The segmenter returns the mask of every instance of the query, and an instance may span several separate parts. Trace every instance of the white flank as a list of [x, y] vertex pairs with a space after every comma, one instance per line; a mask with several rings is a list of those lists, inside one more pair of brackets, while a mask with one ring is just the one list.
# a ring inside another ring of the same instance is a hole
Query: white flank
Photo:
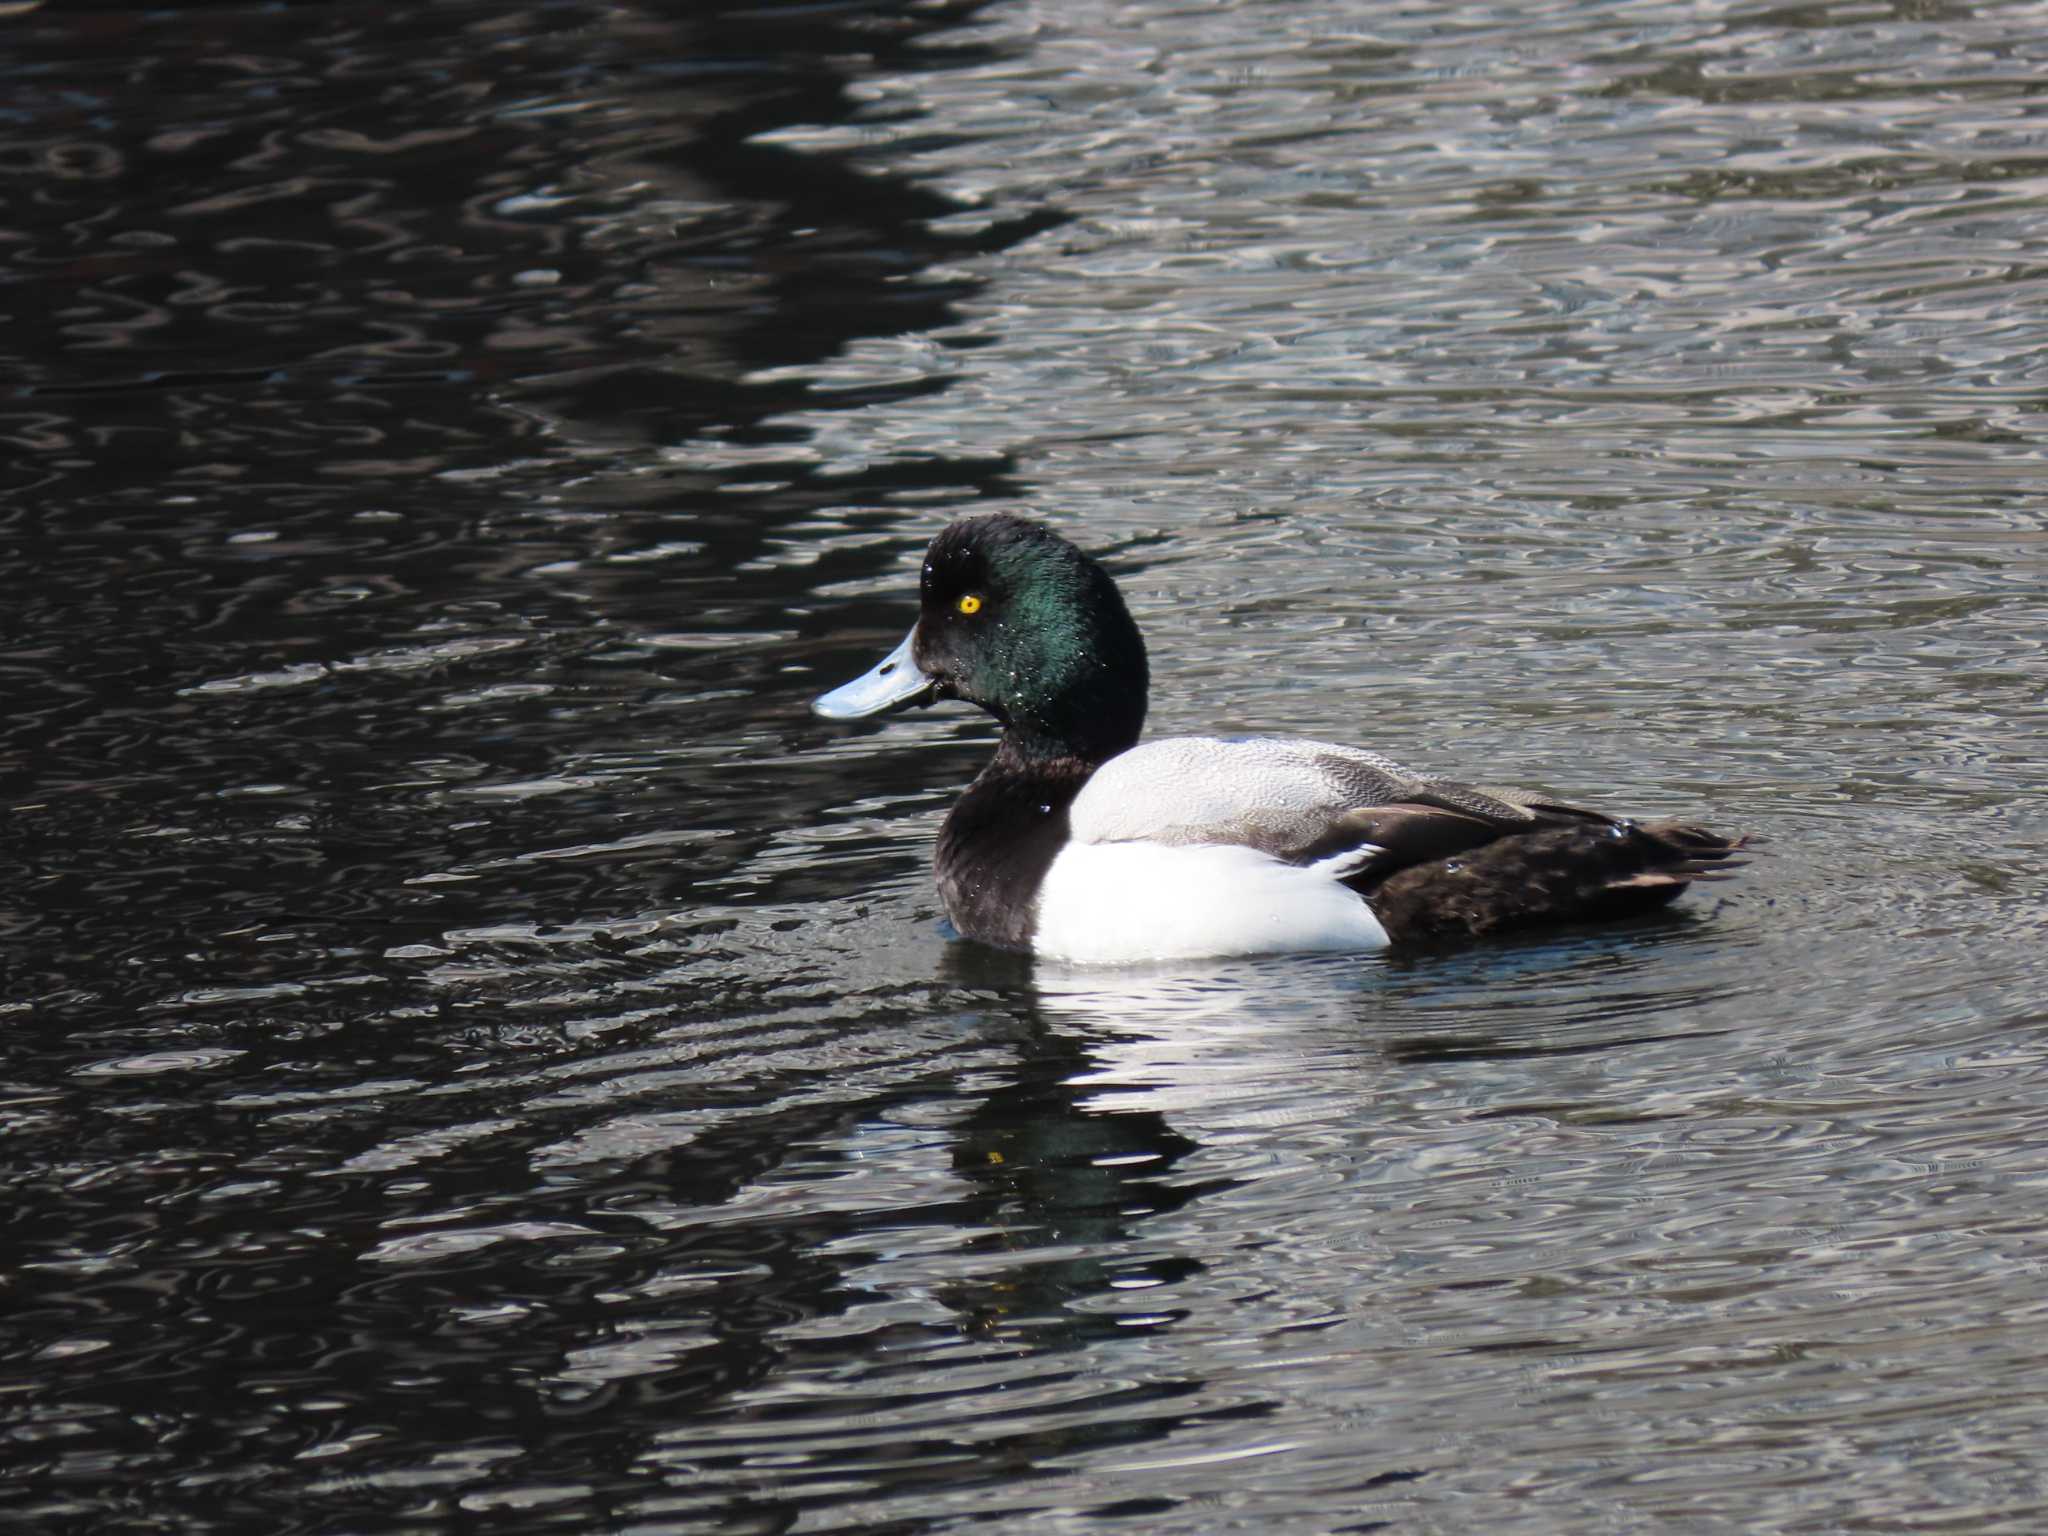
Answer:
[[1055, 858], [1040, 888], [1034, 953], [1081, 963], [1123, 963], [1311, 951], [1370, 951], [1386, 947], [1387, 935], [1363, 899], [1331, 878], [1331, 859], [1319, 867], [1291, 866], [1249, 847], [1230, 845], [1160, 845], [1144, 843], [1069, 844]]

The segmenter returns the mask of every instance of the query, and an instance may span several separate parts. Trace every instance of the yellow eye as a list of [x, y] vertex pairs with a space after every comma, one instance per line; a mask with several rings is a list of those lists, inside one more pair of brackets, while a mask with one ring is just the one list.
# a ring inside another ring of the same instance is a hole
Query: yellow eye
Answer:
[[963, 615], [973, 615], [980, 611], [984, 603], [980, 596], [973, 594], [966, 594], [959, 598], [956, 605], [958, 612]]

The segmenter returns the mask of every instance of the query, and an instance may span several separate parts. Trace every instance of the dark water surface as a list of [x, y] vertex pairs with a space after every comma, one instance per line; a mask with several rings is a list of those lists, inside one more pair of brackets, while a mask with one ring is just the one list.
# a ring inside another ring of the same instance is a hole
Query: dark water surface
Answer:
[[[2048, 1521], [2048, 703], [2048, 11], [2028, 4], [1371, 6], [1345, 3], [464, 4], [0, 9], [0, 960], [0, 1509], [40, 1531], [2039, 1531]], [[1045, 515], [1113, 559], [1155, 650], [1155, 728], [1315, 732], [1449, 770], [1762, 833], [1770, 845], [1742, 885], [1694, 893], [1669, 920], [1426, 961], [1281, 959], [1161, 975], [1057, 973], [947, 942], [927, 876], [931, 833], [991, 738], [964, 713], [832, 728], [804, 706], [902, 633], [918, 550], [950, 514], [977, 506]]]

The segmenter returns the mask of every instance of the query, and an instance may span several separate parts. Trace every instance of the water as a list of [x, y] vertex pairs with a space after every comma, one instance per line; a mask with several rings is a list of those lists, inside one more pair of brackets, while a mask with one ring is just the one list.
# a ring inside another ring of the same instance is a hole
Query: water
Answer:
[[[2041, 5], [1468, 7], [999, 0], [985, 5], [48, 9], [0, 22], [4, 866], [0, 1150], [6, 1183], [0, 1506], [40, 1530], [1232, 1531], [2038, 1530], [2048, 1096], [2043, 825], [2048, 536], [2041, 500], [2048, 346], [2048, 13]], [[1668, 920], [1415, 962], [1283, 958], [1156, 975], [1066, 973], [947, 942], [926, 869], [933, 828], [992, 740], [962, 712], [833, 728], [804, 706], [901, 636], [923, 541], [962, 508], [1044, 515], [1113, 560], [1155, 655], [1154, 727], [1334, 735], [1428, 766], [1751, 831], [1769, 841], [1742, 885], [1694, 892]]]

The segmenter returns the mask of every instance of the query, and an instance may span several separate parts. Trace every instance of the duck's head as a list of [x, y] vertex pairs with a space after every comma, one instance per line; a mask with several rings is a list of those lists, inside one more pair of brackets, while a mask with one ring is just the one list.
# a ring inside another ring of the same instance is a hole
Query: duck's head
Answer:
[[920, 618], [902, 643], [869, 673], [815, 700], [813, 710], [829, 719], [855, 719], [955, 697], [979, 705], [1004, 725], [1006, 746], [1027, 757], [1073, 756], [1098, 763], [1134, 744], [1143, 724], [1149, 679], [1143, 643], [1113, 581], [1092, 559], [1044, 525], [1004, 513], [956, 520], [932, 541], [922, 569]]

